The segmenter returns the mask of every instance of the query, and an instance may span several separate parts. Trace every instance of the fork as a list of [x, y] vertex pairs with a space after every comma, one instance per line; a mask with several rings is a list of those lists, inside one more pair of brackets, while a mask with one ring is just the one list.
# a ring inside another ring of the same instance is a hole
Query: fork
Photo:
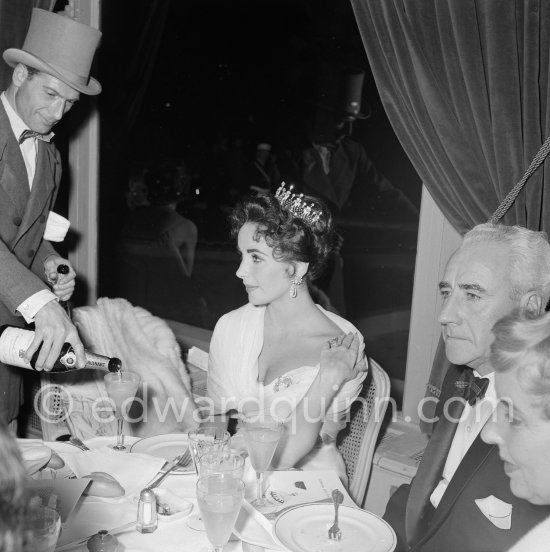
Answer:
[[338, 489], [332, 490], [332, 497], [334, 505], [335, 513], [334, 522], [332, 526], [328, 529], [328, 535], [329, 539], [334, 540], [340, 541], [342, 534], [339, 528], [338, 523], [338, 510], [339, 506], [343, 501], [344, 496]]
[[174, 464], [163, 473], [151, 482], [146, 488], [152, 489], [158, 486], [171, 472], [179, 467], [184, 467], [188, 466], [191, 461], [191, 455], [189, 450], [186, 450], [183, 454], [173, 460]]

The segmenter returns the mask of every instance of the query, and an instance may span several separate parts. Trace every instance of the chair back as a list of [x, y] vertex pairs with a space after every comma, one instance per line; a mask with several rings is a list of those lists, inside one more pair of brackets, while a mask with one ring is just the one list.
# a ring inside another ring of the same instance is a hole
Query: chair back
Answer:
[[350, 409], [350, 420], [345, 429], [340, 432], [337, 446], [345, 462], [348, 479], [348, 490], [351, 497], [358, 506], [362, 507], [366, 494], [376, 442], [385, 414], [389, 400], [390, 382], [388, 375], [374, 360], [369, 358], [369, 373], [363, 384], [362, 390]]

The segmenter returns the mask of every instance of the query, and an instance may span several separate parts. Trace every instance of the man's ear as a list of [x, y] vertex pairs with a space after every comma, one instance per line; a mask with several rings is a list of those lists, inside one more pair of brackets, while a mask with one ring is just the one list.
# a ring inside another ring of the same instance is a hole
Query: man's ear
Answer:
[[521, 309], [535, 315], [541, 314], [545, 306], [542, 301], [542, 299], [538, 293], [534, 291], [525, 293], [520, 300], [520, 305]]
[[28, 74], [28, 71], [25, 65], [18, 63], [14, 69], [12, 75], [12, 81], [15, 86], [19, 88], [27, 78]]

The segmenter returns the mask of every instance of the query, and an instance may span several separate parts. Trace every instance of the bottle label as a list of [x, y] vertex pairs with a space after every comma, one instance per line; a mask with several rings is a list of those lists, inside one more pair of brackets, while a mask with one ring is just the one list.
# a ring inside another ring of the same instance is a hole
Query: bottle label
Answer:
[[29, 361], [23, 358], [34, 338], [34, 332], [16, 327], [6, 327], [0, 337], [0, 361], [6, 364], [24, 368], [33, 369]]
[[69, 369], [75, 369], [76, 367], [76, 355], [73, 350], [72, 347], [69, 347], [66, 353], [61, 356], [58, 360], [61, 364]]
[[110, 358], [101, 355], [97, 355], [86, 350], [86, 363], [85, 368], [93, 368], [108, 371], [109, 362]]

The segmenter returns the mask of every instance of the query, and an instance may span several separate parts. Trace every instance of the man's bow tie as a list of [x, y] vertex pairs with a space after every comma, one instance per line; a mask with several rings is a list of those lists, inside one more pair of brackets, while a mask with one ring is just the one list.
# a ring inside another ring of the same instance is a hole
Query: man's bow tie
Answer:
[[26, 139], [35, 137], [41, 140], [48, 142], [50, 141], [52, 134], [52, 133], [47, 134], [45, 135], [29, 129], [25, 129], [21, 134], [19, 138], [19, 144], [22, 144]]
[[466, 379], [460, 379], [454, 383], [457, 389], [463, 389], [463, 398], [472, 406], [479, 400], [483, 399], [489, 383], [489, 379], [476, 377], [472, 375], [470, 382]]

